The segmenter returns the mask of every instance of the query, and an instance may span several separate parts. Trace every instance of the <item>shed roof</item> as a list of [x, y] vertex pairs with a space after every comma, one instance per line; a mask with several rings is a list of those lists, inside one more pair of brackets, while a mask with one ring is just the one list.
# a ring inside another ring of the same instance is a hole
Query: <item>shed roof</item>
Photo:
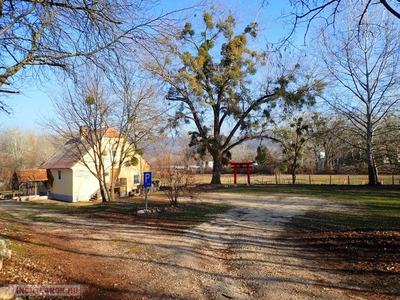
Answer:
[[47, 174], [47, 170], [45, 169], [18, 169], [14, 171], [20, 183], [24, 182], [43, 181], [47, 181], [48, 179]]

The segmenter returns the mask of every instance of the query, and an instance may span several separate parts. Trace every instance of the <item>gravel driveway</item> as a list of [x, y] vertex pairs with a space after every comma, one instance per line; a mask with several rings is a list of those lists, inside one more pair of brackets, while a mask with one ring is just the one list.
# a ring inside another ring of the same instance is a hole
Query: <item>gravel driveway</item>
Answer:
[[[164, 230], [145, 225], [112, 223], [104, 220], [59, 216], [64, 222], [36, 222], [28, 228], [26, 234], [33, 236], [34, 246], [47, 249], [39, 254], [32, 254], [35, 261], [41, 260], [45, 263], [36, 265], [37, 277], [30, 276], [27, 283], [45, 283], [82, 284], [84, 292], [83, 299], [274, 299], [364, 299], [357, 296], [357, 286], [348, 288], [343, 282], [343, 275], [327, 269], [313, 262], [312, 253], [305, 252], [289, 239], [281, 238], [285, 229], [284, 225], [292, 216], [302, 214], [309, 210], [334, 210], [340, 208], [335, 204], [310, 198], [281, 195], [253, 195], [248, 198], [242, 195], [222, 193], [224, 194], [207, 194], [206, 202], [224, 202], [233, 206], [230, 210], [217, 216], [214, 220], [186, 230], [183, 234], [172, 229]], [[17, 216], [21, 217], [21, 204], [10, 202], [1, 202], [0, 209]]]

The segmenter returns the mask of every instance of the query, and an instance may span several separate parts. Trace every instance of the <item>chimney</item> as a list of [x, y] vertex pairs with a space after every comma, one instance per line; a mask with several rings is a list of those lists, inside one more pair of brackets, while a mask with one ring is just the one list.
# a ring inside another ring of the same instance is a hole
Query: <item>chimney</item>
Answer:
[[79, 129], [80, 137], [85, 137], [87, 135], [88, 131], [88, 130], [87, 126], [80, 126]]

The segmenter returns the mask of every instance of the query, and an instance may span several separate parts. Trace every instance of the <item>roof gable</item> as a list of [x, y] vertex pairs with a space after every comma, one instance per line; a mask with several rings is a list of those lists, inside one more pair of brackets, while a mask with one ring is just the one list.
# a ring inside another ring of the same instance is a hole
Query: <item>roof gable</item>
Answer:
[[83, 151], [86, 153], [88, 149], [85, 150], [83, 145], [80, 145], [80, 140], [74, 139], [69, 141], [58, 151], [48, 160], [41, 165], [40, 168], [51, 169], [61, 169], [70, 168], [74, 166], [80, 159], [84, 155]]
[[[58, 151], [47, 161], [42, 164], [39, 168], [50, 169], [67, 169], [71, 168], [78, 163], [85, 154], [92, 148], [90, 144], [85, 137], [79, 136], [70, 140]], [[109, 127], [108, 128], [100, 129], [96, 131], [92, 131], [87, 133], [87, 135], [98, 135], [104, 138], [120, 138], [121, 134], [113, 128]]]
[[111, 127], [108, 127], [103, 134], [103, 137], [108, 138], [121, 138], [122, 136], [117, 130]]

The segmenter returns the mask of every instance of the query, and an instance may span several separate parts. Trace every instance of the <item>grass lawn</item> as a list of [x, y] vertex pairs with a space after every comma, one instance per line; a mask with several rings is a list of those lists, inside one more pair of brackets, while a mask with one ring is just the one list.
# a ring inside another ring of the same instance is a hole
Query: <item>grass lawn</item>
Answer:
[[[400, 186], [383, 186], [371, 187], [367, 186], [327, 185], [254, 185], [249, 186], [241, 185], [232, 188], [232, 186], [210, 187], [206, 185], [203, 194], [209, 190], [224, 193], [256, 194], [275, 193], [311, 196], [326, 199], [340, 203], [345, 209], [339, 212], [323, 212], [313, 211], [301, 216], [294, 217], [291, 224], [295, 227], [308, 230], [350, 230], [354, 229], [373, 230], [400, 230]], [[100, 203], [87, 202], [67, 203], [59, 201], [41, 200], [21, 203], [21, 208], [40, 208], [41, 213], [47, 210], [63, 214], [93, 216], [91, 217], [131, 216], [135, 214], [137, 210], [144, 208], [144, 197], [134, 197], [132, 198], [119, 198], [116, 202]], [[179, 209], [158, 214], [157, 218], [181, 221], [197, 223], [208, 220], [210, 214], [221, 212], [228, 207], [213, 205], [193, 205], [187, 209]], [[149, 208], [156, 207], [166, 207], [170, 205], [163, 192], [157, 192], [149, 195]], [[27, 216], [34, 221], [46, 221], [46, 217], [40, 217], [40, 213], [27, 212]], [[55, 221], [50, 217], [48, 221]]]
[[375, 187], [363, 186], [337, 186], [315, 185], [272, 185], [270, 186], [238, 186], [234, 188], [219, 188], [218, 191], [223, 192], [247, 194], [255, 194], [274, 193], [300, 195], [315, 197], [325, 199], [336, 202], [342, 205], [345, 209], [339, 212], [319, 212], [317, 211], [309, 212], [303, 216], [297, 216], [293, 218], [292, 225], [300, 229], [329, 230], [333, 229], [338, 230], [363, 229], [366, 230], [400, 230], [400, 187], [396, 186], [379, 186]]
[[[274, 193], [310, 196], [329, 200], [337, 203], [344, 208], [332, 211], [309, 211], [302, 215], [294, 216], [286, 226], [287, 230], [279, 237], [295, 245], [310, 256], [310, 263], [321, 266], [326, 270], [343, 274], [343, 280], [356, 287], [362, 282], [362, 288], [366, 293], [366, 299], [398, 299], [400, 293], [400, 188], [395, 186], [379, 186], [375, 187], [361, 186], [305, 186], [255, 186], [220, 189], [220, 192], [257, 194]], [[379, 294], [384, 297], [374, 297]]]
[[[148, 208], [152, 210], [157, 209], [157, 213], [144, 214], [144, 215], [137, 214], [137, 211], [145, 208], [145, 203], [144, 196], [140, 196], [123, 198], [118, 198], [111, 202], [82, 202], [70, 203], [45, 199], [19, 202], [21, 209], [18, 209], [20, 215], [34, 222], [63, 222], [63, 215], [80, 216], [87, 218], [100, 218], [122, 223], [146, 223], [147, 225], [179, 228], [182, 229], [200, 224], [214, 218], [215, 214], [221, 213], [229, 207], [223, 204], [213, 204], [196, 201], [185, 203], [181, 203], [175, 207], [171, 207], [170, 203], [166, 196], [163, 192], [156, 192], [148, 195]], [[9, 222], [18, 221], [10, 215], [8, 215]], [[57, 214], [54, 216], [48, 216], [52, 213]]]
[[[350, 174], [352, 175], [344, 174], [298, 174], [296, 177], [296, 184], [301, 185], [356, 185], [366, 185], [368, 182], [368, 175]], [[258, 173], [252, 173], [250, 180], [252, 184], [260, 184], [273, 185], [277, 184], [282, 185], [289, 185], [293, 182], [290, 174], [286, 174], [274, 175]], [[383, 185], [400, 185], [400, 175], [379, 175], [378, 181]], [[194, 174], [194, 181], [199, 184], [206, 184], [210, 183], [212, 176], [211, 174]], [[220, 175], [222, 184], [228, 184], [230, 185], [234, 183], [234, 178], [233, 174], [228, 173]], [[244, 172], [237, 174], [237, 184], [247, 184], [247, 176]]]

